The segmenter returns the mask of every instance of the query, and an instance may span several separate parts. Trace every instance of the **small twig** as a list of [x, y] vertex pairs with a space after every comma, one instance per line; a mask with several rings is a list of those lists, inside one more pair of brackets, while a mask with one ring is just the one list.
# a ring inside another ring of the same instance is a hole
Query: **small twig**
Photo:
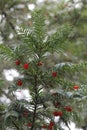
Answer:
[[11, 27], [14, 31], [16, 33], [17, 33], [14, 26], [9, 20], [6, 12], [4, 11], [2, 11], [3, 16], [4, 15]]
[[34, 78], [35, 80], [35, 95], [36, 93], [35, 99], [35, 103], [33, 116], [32, 125], [31, 130], [35, 129], [34, 128], [35, 120], [36, 116], [37, 104], [37, 97], [38, 99], [37, 92], [38, 94], [37, 89], [37, 76], [36, 74]]
[[6, 18], [8, 23], [14, 32], [17, 36], [17, 39], [20, 40], [20, 38], [19, 38], [15, 28], [13, 24], [9, 19], [7, 13], [4, 11], [2, 11], [2, 13], [5, 17]]
[[20, 129], [12, 119], [12, 122], [15, 127], [16, 128], [18, 129], [16, 130], [20, 130]]

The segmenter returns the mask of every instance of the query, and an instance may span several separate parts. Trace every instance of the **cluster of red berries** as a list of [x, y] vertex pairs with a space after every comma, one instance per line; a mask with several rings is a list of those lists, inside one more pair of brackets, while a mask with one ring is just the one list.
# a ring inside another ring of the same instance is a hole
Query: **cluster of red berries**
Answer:
[[72, 107], [70, 106], [66, 106], [65, 109], [67, 112], [71, 112], [72, 111]]
[[[28, 69], [29, 68], [29, 64], [27, 63], [26, 63], [23, 65], [24, 69]], [[21, 63], [20, 60], [16, 60], [15, 63], [18, 67]], [[40, 61], [36, 64], [39, 66], [42, 66], [43, 64], [44, 63]]]
[[[28, 69], [29, 68], [29, 64], [27, 63], [26, 62], [23, 66], [24, 69]], [[52, 77], [54, 77], [54, 78], [58, 76], [56, 75], [58, 75], [56, 71], [53, 71], [52, 73]], [[20, 60], [16, 60], [15, 63], [18, 67], [21, 63]], [[78, 90], [80, 88], [78, 87], [80, 86], [77, 85], [73, 86], [74, 91], [75, 90]], [[43, 62], [40, 61], [36, 64], [39, 66], [43, 66]], [[19, 83], [18, 81], [18, 85], [21, 86], [22, 84], [21, 80]]]
[[[26, 64], [23, 64], [23, 68], [27, 70], [29, 68], [29, 64], [28, 63], [24, 63]], [[18, 80], [17, 83], [18, 86], [22, 86], [23, 83], [22, 80]], [[15, 63], [17, 66], [20, 66], [21, 63], [20, 60], [16, 60]], [[39, 66], [43, 66], [44, 63], [40, 61], [36, 64]], [[53, 71], [52, 74], [53, 77], [57, 77], [57, 72]]]
[[[24, 69], [28, 69], [29, 68], [29, 64], [27, 63], [26, 62], [23, 66]], [[15, 63], [18, 67], [21, 63], [20, 60], [16, 60]]]
[[[55, 111], [51, 114], [54, 114], [52, 115], [56, 117], [59, 116], [59, 117], [63, 116], [63, 112], [61, 111]], [[64, 107], [65, 111], [70, 112], [72, 112], [72, 107], [70, 106], [66, 106]], [[49, 130], [53, 130], [52, 129], [55, 124], [56, 123], [51, 121], [49, 125]], [[23, 82], [20, 78], [17, 82], [18, 87], [19, 86], [22, 86], [23, 84]], [[24, 63], [26, 64], [23, 64], [23, 68], [27, 70], [29, 68], [29, 64], [28, 63]], [[58, 72], [54, 71], [52, 73], [52, 77], [56, 78], [58, 74], [56, 73]], [[75, 90], [78, 90], [80, 88], [78, 87], [80, 86], [77, 85], [73, 86], [74, 91]], [[21, 64], [20, 60], [16, 60], [15, 64], [18, 66]], [[37, 66], [43, 66], [43, 62], [39, 61], [37, 64]], [[25, 117], [27, 117], [29, 114], [30, 113], [24, 112], [23, 115]], [[44, 124], [43, 126], [42, 124], [42, 128], [47, 129], [48, 127], [48, 126]], [[59, 102], [56, 102], [55, 105], [55, 107], [58, 107], [60, 105]], [[52, 94], [52, 96], [56, 96], [59, 94], [56, 92]], [[32, 123], [28, 123], [27, 125], [28, 127], [32, 127]]]
[[32, 126], [32, 123], [28, 123], [27, 126], [30, 127]]
[[23, 81], [19, 79], [17, 82], [18, 87], [19, 86], [22, 86], [23, 82]]
[[[46, 129], [49, 128], [49, 130], [53, 130], [52, 129], [55, 124], [55, 122], [51, 121], [49, 124], [49, 126], [44, 124], [43, 126], [42, 124], [42, 128]], [[32, 123], [28, 123], [27, 125], [28, 127], [32, 127]]]
[[55, 116], [60, 116], [60, 118], [63, 114], [62, 111], [54, 111], [53, 114]]
[[49, 125], [49, 130], [53, 130], [53, 126], [55, 125], [55, 122], [51, 121]]
[[[61, 111], [55, 111], [54, 110], [53, 115], [57, 117], [57, 116], [61, 116], [59, 117], [63, 116], [63, 112]], [[70, 106], [65, 106], [64, 109], [68, 112], [72, 112], [72, 107]]]
[[57, 77], [57, 73], [58, 72], [54, 71], [53, 70], [52, 75], [54, 78]]

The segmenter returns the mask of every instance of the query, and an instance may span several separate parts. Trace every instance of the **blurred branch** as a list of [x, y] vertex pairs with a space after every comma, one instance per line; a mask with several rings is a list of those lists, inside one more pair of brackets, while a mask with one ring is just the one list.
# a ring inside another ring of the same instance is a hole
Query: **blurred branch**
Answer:
[[13, 125], [14, 125], [17, 130], [20, 130], [16, 123], [14, 123], [16, 122], [12, 120]]
[[12, 101], [13, 101], [13, 97], [12, 96], [8, 96], [10, 95], [5, 92], [6, 91], [0, 90], [0, 92], [6, 96], [6, 97]]
[[20, 38], [19, 38], [15, 28], [13, 24], [9, 19], [7, 13], [4, 11], [2, 11], [2, 13], [5, 17], [8, 23], [16, 35], [18, 40], [20, 40]]

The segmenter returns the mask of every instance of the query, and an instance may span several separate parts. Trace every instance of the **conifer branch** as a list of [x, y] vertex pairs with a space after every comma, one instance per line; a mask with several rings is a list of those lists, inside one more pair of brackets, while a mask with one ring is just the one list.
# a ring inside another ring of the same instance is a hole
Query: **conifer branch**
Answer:
[[32, 122], [31, 130], [33, 130], [35, 122], [36, 115], [37, 105], [37, 100], [38, 96], [37, 93], [38, 95], [37, 88], [37, 75], [34, 76], [35, 83], [34, 87], [35, 91], [35, 101], [34, 110]]
[[15, 122], [15, 121], [12, 120], [13, 125], [14, 125], [17, 130], [21, 130], [20, 129]]
[[14, 57], [14, 53], [12, 49], [10, 47], [3, 44], [1, 44], [0, 47], [0, 57], [6, 60], [9, 59], [13, 59]]

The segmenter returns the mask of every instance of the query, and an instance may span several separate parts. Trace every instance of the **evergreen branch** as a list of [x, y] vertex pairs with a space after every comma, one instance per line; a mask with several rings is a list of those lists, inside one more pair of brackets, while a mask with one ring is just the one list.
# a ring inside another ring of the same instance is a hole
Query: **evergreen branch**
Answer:
[[[33, 13], [33, 18], [34, 22], [33, 23], [33, 28], [34, 34], [36, 37], [39, 45], [40, 44], [41, 45], [46, 35], [44, 34], [46, 34], [45, 21], [45, 20], [42, 10], [38, 10]], [[40, 42], [40, 43], [39, 44], [39, 42]]]
[[1, 58], [4, 57], [4, 59], [9, 59], [7, 58], [12, 59], [14, 56], [14, 51], [13, 53], [12, 49], [9, 49], [11, 48], [3, 44], [1, 44], [0, 47], [0, 56]]
[[48, 38], [48, 42], [47, 40], [49, 46], [53, 48], [57, 48], [55, 47], [59, 45], [61, 46], [61, 44], [65, 42], [67, 40], [70, 33], [72, 29], [72, 26], [67, 24], [65, 25], [64, 25], [57, 29], [57, 31]]
[[55, 67], [57, 69], [63, 71], [61, 70], [66, 71], [70, 71], [71, 70], [72, 72], [76, 71], [74, 72], [78, 71], [79, 72], [82, 68], [83, 70], [87, 68], [87, 62], [82, 63], [78, 64], [68, 63], [70, 62], [66, 62], [64, 63], [56, 64]]
[[13, 125], [14, 125], [17, 130], [21, 130], [20, 129], [15, 122], [15, 121], [12, 120]]
[[37, 102], [38, 97], [37, 84], [37, 76], [36, 74], [34, 78], [35, 82], [35, 88], [34, 86], [35, 92], [35, 101], [34, 110], [32, 123], [31, 130], [33, 130], [35, 122], [36, 116], [37, 106], [38, 100]]
[[[21, 29], [17, 30], [17, 34], [18, 34], [21, 39], [22, 37], [23, 43], [27, 44], [32, 50], [33, 46], [37, 43], [37, 41], [32, 32], [30, 29], [23, 28], [19, 28]], [[31, 45], [31, 43], [32, 43], [32, 44]]]

